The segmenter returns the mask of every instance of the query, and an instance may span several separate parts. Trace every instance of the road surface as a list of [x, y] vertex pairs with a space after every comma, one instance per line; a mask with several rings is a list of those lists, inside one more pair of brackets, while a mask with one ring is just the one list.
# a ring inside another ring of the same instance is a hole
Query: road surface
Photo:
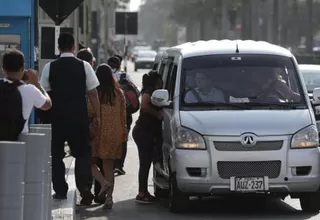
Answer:
[[[128, 153], [125, 165], [126, 175], [117, 177], [116, 178], [114, 197], [114, 206], [112, 211], [102, 211], [101, 206], [81, 207], [77, 207], [77, 216], [78, 220], [82, 219], [93, 220], [210, 220], [214, 219], [221, 220], [245, 220], [252, 219], [256, 220], [260, 219], [269, 220], [295, 220], [320, 219], [320, 215], [310, 215], [302, 213], [300, 208], [299, 201], [288, 198], [284, 201], [273, 199], [259, 199], [239, 198], [230, 200], [218, 198], [211, 198], [200, 201], [196, 200], [191, 202], [191, 208], [190, 212], [182, 215], [173, 214], [168, 211], [168, 205], [166, 199], [157, 204], [151, 205], [144, 205], [136, 204], [134, 200], [138, 189], [137, 179], [138, 173], [138, 159], [136, 146], [131, 139], [128, 145]], [[133, 73], [133, 65], [129, 63], [128, 71], [138, 87], [142, 88], [142, 75], [148, 71], [143, 69]], [[150, 179], [150, 192], [153, 192], [152, 183]]]

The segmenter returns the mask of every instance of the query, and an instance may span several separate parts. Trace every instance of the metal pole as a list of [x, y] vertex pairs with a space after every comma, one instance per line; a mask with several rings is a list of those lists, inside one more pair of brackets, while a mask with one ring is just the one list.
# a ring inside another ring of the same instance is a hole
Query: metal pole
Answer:
[[73, 24], [74, 33], [75, 43], [75, 51], [77, 52], [79, 48], [79, 10], [78, 8], [74, 10], [73, 17], [74, 17]]
[[109, 13], [108, 6], [109, 8], [109, 1], [107, 0], [108, 1], [104, 1], [104, 9], [105, 17], [104, 15], [105, 27], [105, 38], [104, 49], [105, 57], [105, 61], [106, 63], [109, 57], [108, 51], [109, 51], [108, 43], [109, 43]]
[[124, 71], [127, 72], [127, 56], [128, 52], [127, 49], [128, 49], [126, 36], [128, 32], [127, 27], [128, 29], [127, 24], [128, 26], [127, 22], [128, 16], [129, 15], [125, 14], [125, 28], [124, 43]]

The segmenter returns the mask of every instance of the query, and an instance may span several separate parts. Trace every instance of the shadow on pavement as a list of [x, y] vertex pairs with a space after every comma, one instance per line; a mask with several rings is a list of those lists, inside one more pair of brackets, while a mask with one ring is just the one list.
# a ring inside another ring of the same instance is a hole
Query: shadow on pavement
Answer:
[[240, 197], [238, 198], [227, 199], [219, 198], [211, 198], [200, 200], [192, 200], [190, 203], [190, 209], [187, 213], [181, 214], [173, 214], [169, 212], [167, 202], [166, 200], [162, 200], [158, 204], [150, 205], [141, 205], [135, 203], [134, 199], [124, 201], [120, 201], [114, 204], [113, 210], [109, 211], [102, 210], [101, 206], [97, 207], [81, 207], [77, 208], [77, 213], [82, 217], [78, 219], [99, 220], [136, 220], [140, 219], [151, 220], [158, 220], [162, 219], [169, 220], [186, 220], [201, 219], [205, 220], [214, 218], [217, 219], [233, 219], [237, 220], [244, 219], [277, 219], [281, 220], [285, 219], [296, 220], [304, 220], [309, 219], [314, 215], [309, 215], [295, 209], [284, 202], [276, 199], [266, 198], [246, 198]]

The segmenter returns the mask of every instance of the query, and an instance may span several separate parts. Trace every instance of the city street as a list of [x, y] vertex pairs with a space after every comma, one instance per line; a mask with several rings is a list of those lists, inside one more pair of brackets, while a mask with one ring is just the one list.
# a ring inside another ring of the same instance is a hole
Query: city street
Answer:
[[[136, 204], [134, 200], [137, 193], [138, 185], [137, 179], [138, 173], [138, 159], [136, 147], [131, 137], [128, 146], [128, 153], [125, 166], [127, 174], [123, 176], [116, 177], [114, 196], [114, 205], [113, 210], [109, 211], [102, 210], [101, 206], [94, 205], [90, 207], [77, 207], [77, 219], [100, 220], [158, 220], [162, 219], [171, 220], [200, 220], [219, 219], [223, 220], [232, 219], [238, 220], [243, 219], [287, 219], [293, 220], [320, 219], [320, 215], [312, 216], [301, 212], [300, 205], [298, 200], [292, 200], [288, 198], [284, 202], [280, 200], [263, 198], [236, 198], [230, 199], [212, 198], [201, 200], [195, 200], [191, 202], [191, 208], [188, 213], [181, 215], [176, 215], [169, 212], [166, 199], [154, 205], [144, 205]], [[130, 63], [128, 67], [129, 73], [137, 85], [141, 88], [142, 75], [148, 70], [140, 70], [137, 72], [133, 72], [133, 65]], [[150, 177], [150, 192], [153, 192], [152, 182]]]

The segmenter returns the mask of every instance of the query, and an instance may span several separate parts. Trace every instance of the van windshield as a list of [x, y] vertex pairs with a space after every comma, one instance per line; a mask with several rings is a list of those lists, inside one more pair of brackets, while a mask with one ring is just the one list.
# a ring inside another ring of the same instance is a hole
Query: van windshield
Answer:
[[212, 55], [184, 58], [182, 66], [182, 80], [181, 97], [182, 107], [193, 107], [208, 106], [213, 107], [218, 106], [244, 108], [248, 109], [256, 107], [263, 108], [274, 108], [293, 107], [305, 108], [307, 107], [301, 84], [297, 76], [297, 72], [291, 58], [272, 55], [254, 55], [248, 54], [246, 55], [240, 54], [238, 55]]

